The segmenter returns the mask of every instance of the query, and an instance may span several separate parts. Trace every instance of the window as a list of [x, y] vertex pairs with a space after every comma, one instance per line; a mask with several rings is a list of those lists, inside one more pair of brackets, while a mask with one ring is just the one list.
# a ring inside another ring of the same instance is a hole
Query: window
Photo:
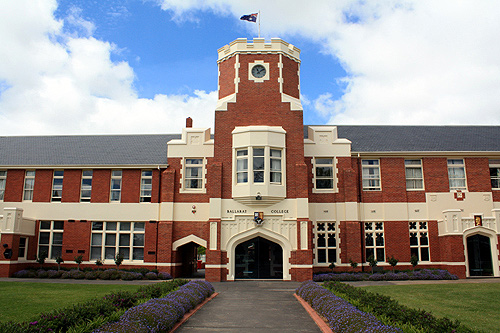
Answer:
[[145, 222], [92, 222], [91, 251], [90, 256], [90, 260], [108, 260], [113, 260], [118, 252], [123, 256], [124, 260], [144, 260]]
[[492, 189], [500, 189], [500, 160], [498, 159], [496, 160], [490, 160], [489, 163], [490, 172], [491, 184]]
[[407, 190], [418, 190], [424, 188], [423, 184], [423, 180], [422, 161], [418, 159], [416, 160], [405, 160], [405, 164], [406, 186]]
[[328, 263], [337, 262], [337, 246], [336, 223], [334, 222], [316, 222], [315, 229], [315, 259], [316, 263]]
[[190, 158], [186, 158], [185, 161], [184, 187], [187, 189], [203, 189], [203, 169], [204, 165], [202, 157], [198, 159]]
[[448, 159], [448, 171], [449, 183], [450, 191], [457, 190], [466, 190], [466, 186], [465, 167], [463, 159]]
[[315, 158], [314, 161], [315, 167], [315, 171], [314, 175], [315, 177], [315, 183], [316, 189], [333, 189], [334, 183], [333, 162], [333, 158]]
[[281, 162], [281, 150], [277, 149], [270, 149], [270, 179], [271, 183], [274, 183], [281, 184], [282, 179]]
[[140, 198], [140, 202], [151, 202], [152, 190], [152, 170], [143, 170], [141, 174], [141, 179]]
[[[281, 184], [283, 180], [282, 161], [282, 149], [259, 147], [240, 149], [236, 150], [236, 182], [239, 184], [249, 182], [249, 173], [251, 176], [250, 181], [254, 183], [260, 183], [269, 182], [275, 184]], [[251, 161], [251, 170], [249, 170], [249, 157]]]
[[4, 195], [6, 183], [7, 171], [3, 170], [0, 170], [0, 200], [4, 201]]
[[410, 244], [411, 256], [416, 256], [419, 261], [429, 261], [429, 250], [428, 229], [427, 222], [409, 222], [409, 228]]
[[19, 247], [18, 252], [18, 259], [26, 259], [27, 251], [27, 238], [25, 237], [20, 237]]
[[237, 183], [248, 183], [248, 149], [243, 149], [241, 150], [237, 150], [236, 153], [236, 162]]
[[362, 178], [363, 190], [381, 190], [379, 160], [362, 160]]
[[365, 222], [365, 239], [366, 261], [371, 255], [379, 262], [385, 262], [384, 226], [383, 222]]
[[52, 196], [51, 201], [54, 202], [60, 202], [62, 198], [62, 194], [63, 182], [64, 171], [62, 170], [54, 170], [53, 179], [52, 192]]
[[35, 171], [33, 170], [26, 170], [25, 174], [24, 187], [23, 200], [30, 201], [33, 199], [33, 193], [35, 177]]
[[64, 221], [41, 221], [40, 223], [39, 242], [38, 255], [45, 253], [49, 259], [55, 259], [62, 255], [63, 234], [64, 226]]
[[111, 175], [111, 182], [110, 197], [110, 201], [113, 202], [120, 202], [121, 198], [121, 189], [122, 175], [122, 171], [120, 170], [112, 170]]
[[264, 181], [265, 160], [264, 155], [264, 148], [253, 148], [253, 179], [254, 183], [263, 183]]
[[81, 196], [80, 201], [83, 202], [89, 202], [91, 201], [92, 181], [93, 171], [91, 170], [83, 170], [82, 173], [81, 192]]

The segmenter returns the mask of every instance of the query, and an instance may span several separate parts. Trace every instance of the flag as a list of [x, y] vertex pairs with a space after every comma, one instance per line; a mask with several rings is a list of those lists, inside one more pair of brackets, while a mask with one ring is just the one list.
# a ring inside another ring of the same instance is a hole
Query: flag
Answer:
[[250, 22], [256, 22], [257, 20], [258, 13], [252, 13], [254, 14], [245, 15], [241, 16], [240, 19], [241, 20], [246, 20]]

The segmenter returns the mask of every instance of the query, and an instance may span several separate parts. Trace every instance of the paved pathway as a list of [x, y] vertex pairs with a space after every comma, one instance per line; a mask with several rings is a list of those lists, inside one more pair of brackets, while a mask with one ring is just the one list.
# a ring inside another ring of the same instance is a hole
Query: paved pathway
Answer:
[[295, 290], [300, 284], [299, 282], [281, 281], [236, 281], [234, 282], [212, 283], [219, 295], [205, 305], [182, 325], [176, 332], [182, 333], [189, 332], [322, 332], [293, 295]]

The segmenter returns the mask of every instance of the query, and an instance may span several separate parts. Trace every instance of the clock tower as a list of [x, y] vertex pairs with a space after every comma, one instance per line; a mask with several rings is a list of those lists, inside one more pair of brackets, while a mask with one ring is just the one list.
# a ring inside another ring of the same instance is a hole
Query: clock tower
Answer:
[[[215, 126], [213, 158], [207, 171], [208, 182], [207, 188], [210, 199], [210, 239], [207, 251], [206, 278], [213, 281], [243, 278], [277, 278], [285, 280], [306, 280], [312, 278], [312, 225], [308, 215], [308, 170], [304, 158], [303, 110], [300, 100], [300, 49], [278, 38], [273, 38], [269, 43], [259, 37], [252, 40], [238, 39], [218, 50], [218, 101], [215, 112]], [[252, 267], [259, 259], [266, 268]]]

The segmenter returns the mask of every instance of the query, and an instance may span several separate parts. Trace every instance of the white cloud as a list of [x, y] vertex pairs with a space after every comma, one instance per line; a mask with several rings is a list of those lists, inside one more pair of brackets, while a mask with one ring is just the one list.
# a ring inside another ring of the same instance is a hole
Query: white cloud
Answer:
[[[0, 121], [2, 125], [1, 135], [97, 133], [165, 133], [178, 132], [185, 124], [185, 117], [192, 116], [195, 126], [212, 126], [216, 94], [196, 91], [194, 96], [174, 95], [157, 95], [152, 99], [143, 99], [138, 97], [133, 85], [135, 74], [127, 62], [111, 62], [111, 55], [119, 50], [113, 44], [98, 40], [91, 36], [95, 28], [93, 23], [81, 18], [79, 9], [73, 9], [64, 21], [55, 20], [53, 13], [57, 7], [56, 0], [0, 0], [0, 39], [3, 45], [0, 49]], [[72, 25], [71, 33], [65, 32], [65, 25]]]
[[316, 98], [315, 104], [319, 115], [329, 115], [330, 123], [374, 124], [500, 124], [500, 42], [500, 7], [496, 0], [487, 0], [478, 2], [449, 0], [381, 0], [377, 1], [319, 0], [306, 4], [298, 0], [281, 0], [277, 1], [257, 0], [249, 1], [211, 0], [203, 1], [189, 0], [159, 0], [163, 9], [174, 11], [178, 19], [193, 14], [193, 9], [217, 11], [224, 7], [236, 17], [260, 7], [262, 15], [262, 32], [267, 37], [297, 34], [320, 43], [326, 52], [339, 59], [347, 74], [345, 81], [347, 88], [340, 100], [333, 100], [328, 91]]

